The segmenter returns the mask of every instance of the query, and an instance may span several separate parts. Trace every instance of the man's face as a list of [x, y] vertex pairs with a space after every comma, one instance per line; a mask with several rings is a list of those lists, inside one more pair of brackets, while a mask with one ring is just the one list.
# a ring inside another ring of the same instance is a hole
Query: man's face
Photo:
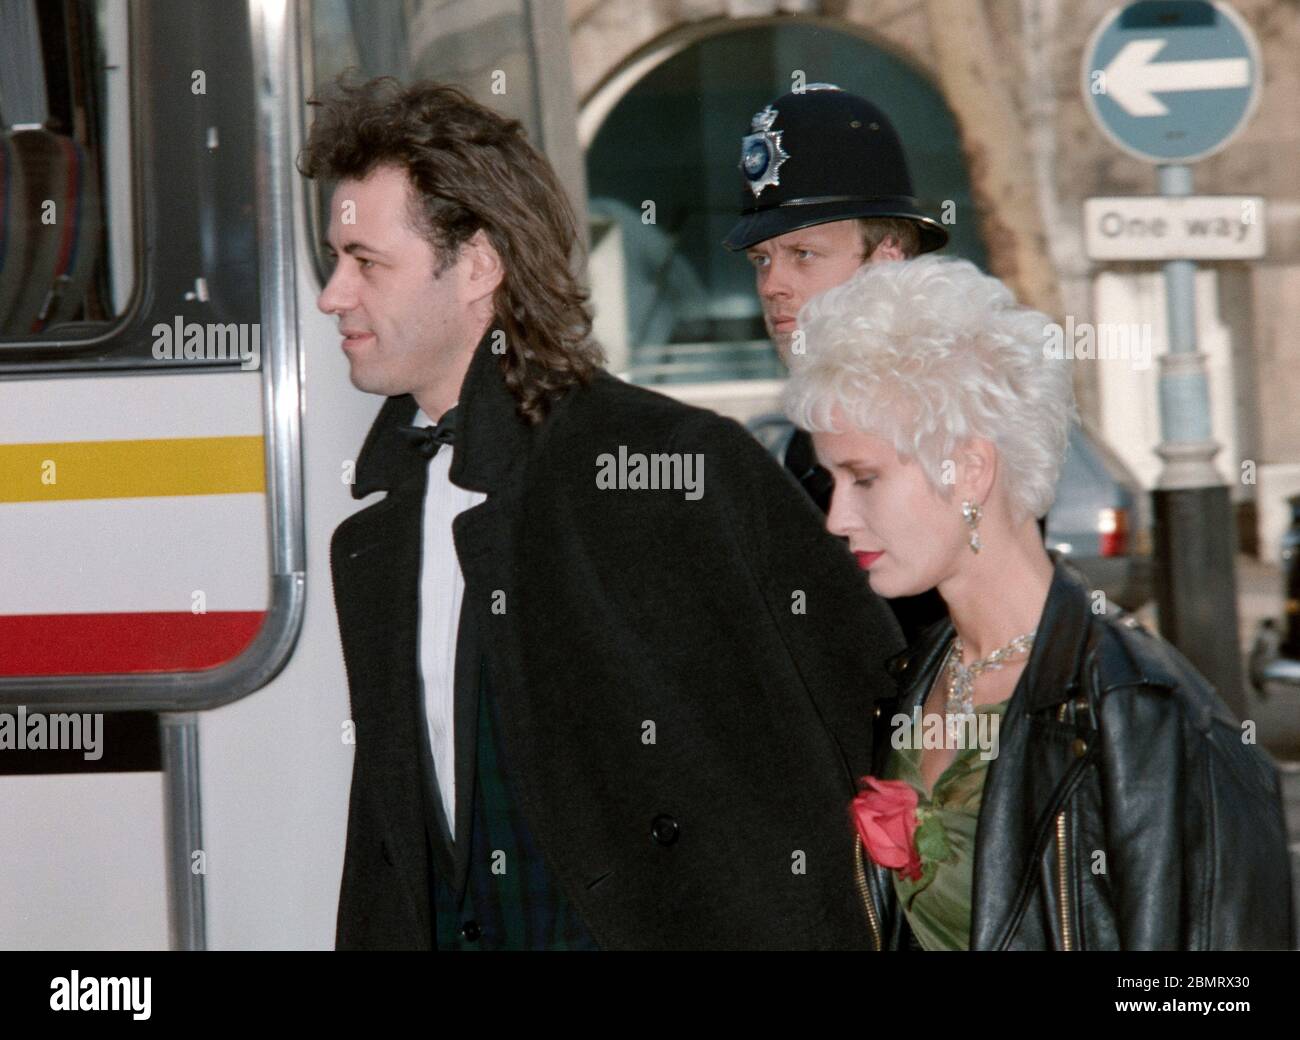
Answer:
[[464, 264], [457, 261], [436, 277], [437, 257], [430, 243], [411, 226], [408, 208], [408, 180], [404, 170], [382, 165], [360, 180], [341, 180], [333, 195], [327, 241], [328, 250], [337, 263], [317, 303], [321, 310], [338, 316], [352, 384], [362, 391], [389, 396], [425, 391], [464, 362], [468, 310]]
[[869, 257], [864, 255], [861, 229], [856, 220], [840, 220], [793, 231], [758, 243], [745, 251], [755, 269], [757, 291], [762, 304], [766, 329], [775, 344], [783, 362], [789, 365], [791, 344], [799, 309], [811, 298], [846, 281], [862, 263], [903, 258], [893, 239], [883, 241]]
[[847, 280], [864, 261], [862, 236], [856, 220], [841, 220], [793, 231], [758, 243], [745, 251], [755, 270], [757, 291], [762, 305], [766, 328], [784, 362], [789, 363], [791, 339], [795, 330], [798, 311], [811, 298]]

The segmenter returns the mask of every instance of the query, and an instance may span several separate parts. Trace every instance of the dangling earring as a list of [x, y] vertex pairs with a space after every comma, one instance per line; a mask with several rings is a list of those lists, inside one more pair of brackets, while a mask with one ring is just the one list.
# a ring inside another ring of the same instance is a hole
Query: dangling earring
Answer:
[[982, 515], [980, 507], [976, 504], [968, 500], [964, 500], [962, 504], [962, 514], [971, 531], [969, 543], [972, 552], [978, 555], [981, 545], [977, 528]]

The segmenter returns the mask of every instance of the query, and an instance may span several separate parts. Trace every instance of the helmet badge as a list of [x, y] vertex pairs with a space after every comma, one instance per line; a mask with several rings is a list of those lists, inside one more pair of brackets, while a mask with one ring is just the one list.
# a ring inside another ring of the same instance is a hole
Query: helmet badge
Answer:
[[756, 199], [767, 186], [779, 185], [779, 168], [789, 157], [781, 145], [782, 131], [771, 130], [778, 113], [770, 104], [754, 116], [751, 123], [751, 133], [743, 138], [740, 167]]

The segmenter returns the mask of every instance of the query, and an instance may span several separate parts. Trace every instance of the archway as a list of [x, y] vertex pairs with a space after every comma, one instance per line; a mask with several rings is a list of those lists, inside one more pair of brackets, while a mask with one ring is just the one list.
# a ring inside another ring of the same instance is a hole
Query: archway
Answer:
[[[754, 112], [790, 88], [798, 75], [806, 82], [831, 82], [873, 100], [889, 114], [902, 138], [921, 206], [939, 218], [950, 200], [961, 214], [971, 212], [970, 188], [955, 121], [938, 90], [912, 64], [855, 31], [815, 22], [783, 20], [694, 26], [694, 40], [674, 33], [634, 57], [589, 98], [583, 114], [589, 204], [593, 222], [592, 282], [600, 335], [616, 368], [640, 383], [689, 382], [778, 377], [782, 371], [766, 340], [748, 262], [719, 245], [738, 213], [742, 182], [736, 168], [740, 140]], [[973, 220], [951, 225], [948, 252], [986, 265], [985, 249]]]

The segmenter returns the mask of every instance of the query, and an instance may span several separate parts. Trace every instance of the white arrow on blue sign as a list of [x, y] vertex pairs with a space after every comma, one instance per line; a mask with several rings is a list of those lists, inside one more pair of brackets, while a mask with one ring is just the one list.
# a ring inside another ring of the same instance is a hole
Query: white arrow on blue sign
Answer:
[[1083, 54], [1083, 92], [1086, 105], [1103, 133], [1121, 149], [1143, 160], [1158, 163], [1185, 163], [1199, 160], [1223, 148], [1251, 117], [1259, 98], [1262, 71], [1257, 41], [1245, 21], [1226, 3], [1203, 0], [1141, 0], [1114, 11], [1099, 24]]

